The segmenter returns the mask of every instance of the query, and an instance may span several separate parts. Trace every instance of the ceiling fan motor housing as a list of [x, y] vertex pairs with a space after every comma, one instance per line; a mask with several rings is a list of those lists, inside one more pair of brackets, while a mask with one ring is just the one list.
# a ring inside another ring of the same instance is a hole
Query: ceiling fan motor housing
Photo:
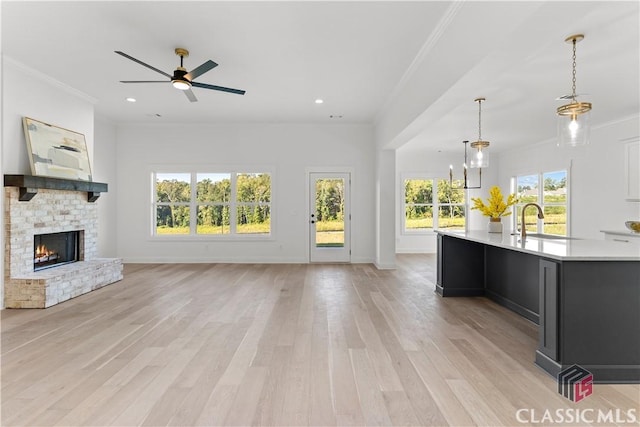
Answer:
[[186, 69], [182, 67], [178, 67], [174, 72], [173, 79], [171, 80], [179, 80], [188, 82], [189, 80], [184, 76], [188, 73]]
[[[182, 67], [178, 67], [174, 72], [172, 80], [173, 85], [180, 89], [185, 90], [191, 87], [191, 81], [184, 76], [187, 74], [187, 70]], [[182, 89], [183, 86], [186, 89]], [[177, 87], [176, 83], [178, 84]]]

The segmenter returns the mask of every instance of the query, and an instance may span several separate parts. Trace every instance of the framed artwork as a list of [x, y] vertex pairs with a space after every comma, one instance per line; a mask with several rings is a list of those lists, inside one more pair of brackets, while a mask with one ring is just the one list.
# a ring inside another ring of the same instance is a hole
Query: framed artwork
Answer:
[[23, 124], [29, 155], [32, 175], [86, 181], [92, 181], [92, 177], [88, 152], [84, 135], [76, 132], [26, 117], [23, 117]]

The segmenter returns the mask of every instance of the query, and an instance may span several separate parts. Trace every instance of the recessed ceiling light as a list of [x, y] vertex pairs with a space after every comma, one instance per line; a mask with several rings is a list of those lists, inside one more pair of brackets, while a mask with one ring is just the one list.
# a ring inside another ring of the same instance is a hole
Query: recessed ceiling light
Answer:
[[126, 101], [133, 103], [137, 102], [136, 101], [136, 99], [132, 97], [128, 97], [127, 96]]
[[315, 103], [318, 104], [322, 104], [324, 102], [323, 99], [318, 98], [318, 99], [315, 100]]

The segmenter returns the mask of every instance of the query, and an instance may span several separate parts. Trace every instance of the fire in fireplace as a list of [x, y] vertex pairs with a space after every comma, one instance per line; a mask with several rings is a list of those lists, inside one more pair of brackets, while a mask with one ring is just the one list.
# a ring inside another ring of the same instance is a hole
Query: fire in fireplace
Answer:
[[80, 231], [68, 231], [68, 232], [34, 235], [34, 271], [70, 263], [78, 261], [80, 257]]

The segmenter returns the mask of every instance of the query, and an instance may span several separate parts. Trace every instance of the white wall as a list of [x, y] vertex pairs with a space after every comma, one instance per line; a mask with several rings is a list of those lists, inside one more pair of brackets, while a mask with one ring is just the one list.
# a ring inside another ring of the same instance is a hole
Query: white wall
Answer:
[[93, 160], [94, 138], [94, 117], [93, 100], [85, 95], [13, 60], [3, 56], [3, 106], [2, 117], [3, 173], [8, 174], [31, 174], [29, 159], [22, 124], [22, 117], [25, 116], [84, 134], [89, 152], [90, 160]]
[[[3, 260], [0, 264], [0, 309], [4, 308], [4, 256]], [[3, 152], [4, 138], [1, 131], [2, 125], [0, 122], [0, 176], [4, 177], [4, 167]], [[4, 61], [0, 60], [0, 99], [4, 100], [3, 81], [3, 77]], [[0, 199], [0, 217], [2, 220], [3, 229], [4, 227], [4, 191]], [[4, 230], [0, 234], [0, 248], [5, 248], [4, 237]], [[0, 31], [0, 51], [1, 53], [2, 39], [2, 31]], [[0, 21], [1, 23], [2, 5], [0, 2]], [[0, 105], [0, 116], [3, 108], [3, 105]]]
[[625, 230], [624, 221], [632, 219], [640, 219], [640, 203], [624, 201], [624, 145], [622, 141], [640, 136], [640, 118], [636, 115], [621, 121], [592, 129], [589, 145], [583, 147], [566, 149], [557, 147], [555, 141], [550, 141], [526, 148], [521, 148], [500, 154], [499, 186], [509, 188], [510, 177], [532, 172], [551, 171], [570, 167], [570, 235], [583, 238], [604, 239], [600, 230]]
[[375, 263], [377, 268], [382, 269], [391, 269], [395, 268], [395, 255], [396, 251], [394, 227], [396, 220], [396, 205], [395, 201], [397, 192], [395, 182], [396, 150], [376, 150], [376, 166], [375, 189], [376, 198], [375, 202], [376, 210], [376, 225], [375, 229], [376, 241], [376, 254]]
[[[454, 179], [462, 179], [462, 164], [464, 160], [464, 147], [460, 143], [460, 153], [444, 153], [433, 151], [398, 149], [396, 157], [396, 205], [397, 209], [396, 220], [396, 253], [436, 253], [436, 234], [432, 231], [421, 233], [402, 233], [402, 221], [405, 214], [403, 202], [404, 192], [404, 179], [414, 177], [441, 178], [449, 178], [449, 164], [454, 166]], [[489, 168], [482, 170], [482, 189], [468, 190], [466, 196], [467, 203], [472, 197], [479, 197], [486, 198], [490, 187], [497, 184], [498, 172], [500, 165], [500, 160], [495, 154], [491, 153]], [[468, 229], [485, 229], [487, 221], [479, 212], [467, 209], [467, 223]], [[470, 168], [469, 173], [470, 185], [476, 185], [477, 170]], [[502, 187], [506, 190], [510, 187]]]
[[[332, 171], [341, 166], [352, 169], [354, 173], [351, 195], [352, 211], [352, 262], [373, 262], [375, 255], [374, 145], [371, 125], [228, 124], [224, 125], [186, 124], [182, 125], [121, 125], [117, 132], [118, 195], [117, 200], [117, 253], [127, 262], [308, 262], [308, 218], [306, 172], [309, 168], [330, 167]], [[151, 171], [158, 165], [203, 169], [230, 166], [264, 167], [273, 169], [273, 239], [246, 241], [189, 240], [163, 241], [150, 237], [151, 223]]]
[[94, 125], [94, 155], [93, 170], [94, 180], [108, 184], [108, 191], [102, 194], [96, 202], [98, 206], [98, 256], [111, 258], [118, 257], [116, 239], [117, 231], [117, 211], [116, 207], [117, 193], [117, 170], [116, 141], [117, 133], [116, 126], [111, 122], [101, 119], [96, 119]]

